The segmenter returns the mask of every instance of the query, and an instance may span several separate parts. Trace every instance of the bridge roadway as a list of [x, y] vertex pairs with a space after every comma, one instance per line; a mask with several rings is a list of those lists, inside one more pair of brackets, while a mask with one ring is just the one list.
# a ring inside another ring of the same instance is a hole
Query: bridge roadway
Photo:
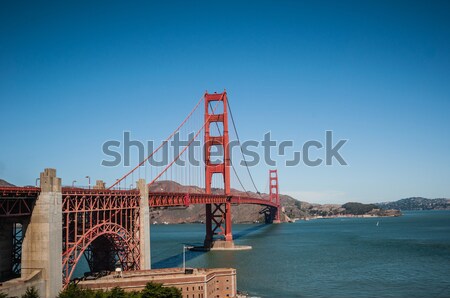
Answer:
[[[188, 206], [194, 204], [215, 204], [230, 203], [234, 205], [245, 204], [254, 204], [276, 208], [277, 204], [268, 200], [259, 198], [236, 195], [227, 196], [225, 195], [198, 193], [181, 193], [159, 192], [149, 192], [149, 207], [171, 207]], [[0, 217], [19, 216], [27, 216], [31, 215], [34, 201], [39, 195], [41, 189], [37, 187], [0, 187]], [[63, 198], [86, 196], [97, 197], [140, 197], [139, 190], [121, 190], [91, 189], [63, 187], [62, 192]], [[63, 208], [68, 205], [63, 204]]]

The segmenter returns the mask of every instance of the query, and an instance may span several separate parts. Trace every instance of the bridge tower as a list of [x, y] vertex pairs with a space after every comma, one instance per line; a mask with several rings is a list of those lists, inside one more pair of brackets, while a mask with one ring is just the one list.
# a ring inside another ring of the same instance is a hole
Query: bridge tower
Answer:
[[277, 207], [273, 212], [274, 212], [273, 217], [273, 223], [280, 223], [280, 207], [281, 209], [280, 202], [279, 194], [278, 179], [278, 174], [276, 169], [274, 170], [269, 170], [269, 186], [270, 184], [269, 199], [270, 201], [276, 203]]
[[[207, 194], [212, 194], [212, 178], [214, 174], [221, 174], [223, 178], [225, 195], [230, 196], [230, 166], [228, 122], [227, 95], [225, 91], [221, 93], [208, 94], [207, 91], [204, 96], [205, 112], [205, 133], [204, 137], [205, 147], [205, 190]], [[219, 204], [206, 204], [206, 235], [204, 243], [205, 248], [209, 249], [214, 246], [233, 247], [231, 212], [231, 202]], [[216, 162], [211, 160], [211, 147], [221, 148], [219, 152], [223, 152], [222, 161]], [[219, 135], [211, 135], [211, 125], [217, 125], [222, 122], [223, 128], [223, 133]], [[221, 105], [223, 106], [222, 113], [214, 113], [213, 107]], [[215, 242], [215, 240], [223, 240], [223, 242]], [[219, 239], [215, 239], [214, 236], [219, 236]]]

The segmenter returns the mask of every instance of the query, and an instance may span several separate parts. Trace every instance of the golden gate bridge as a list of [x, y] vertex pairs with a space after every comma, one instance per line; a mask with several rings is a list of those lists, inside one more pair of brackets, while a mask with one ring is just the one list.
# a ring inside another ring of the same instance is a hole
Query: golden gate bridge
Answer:
[[[54, 169], [47, 169], [40, 175], [40, 187], [0, 187], [0, 236], [4, 235], [1, 245], [9, 255], [2, 254], [0, 269], [4, 277], [15, 273], [30, 277], [38, 268], [43, 269], [43, 279], [47, 281], [47, 294], [52, 295], [70, 282], [76, 266], [84, 255], [91, 271], [114, 270], [115, 263], [119, 262], [123, 271], [150, 269], [150, 235], [149, 208], [189, 206], [195, 204], [205, 205], [205, 233], [204, 246], [206, 250], [218, 248], [225, 249], [234, 247], [232, 228], [232, 205], [255, 204], [263, 206], [261, 213], [265, 214], [266, 222], [280, 223], [280, 203], [278, 191], [278, 176], [276, 170], [269, 170], [269, 195], [261, 194], [257, 188], [242, 150], [238, 133], [225, 90], [223, 93], [205, 93], [185, 119], [162, 143], [137, 165], [107, 188], [100, 180], [94, 188], [63, 187]], [[229, 129], [229, 115], [250, 180], [256, 191], [251, 192], [246, 189], [231, 159]], [[159, 191], [152, 188], [156, 181], [169, 180], [190, 186], [188, 191]], [[168, 144], [181, 134], [191, 133], [190, 137], [183, 148], [167, 152]], [[194, 165], [190, 162], [181, 162], [190, 150], [192, 158], [204, 160], [202, 166]], [[244, 192], [231, 191], [231, 173], [235, 178]], [[152, 165], [151, 160], [162, 160], [164, 154], [170, 158], [166, 164]], [[202, 121], [193, 115], [200, 115], [202, 101], [204, 105]], [[194, 141], [203, 142], [203, 146], [193, 146]], [[137, 181], [135, 187], [126, 183]]]

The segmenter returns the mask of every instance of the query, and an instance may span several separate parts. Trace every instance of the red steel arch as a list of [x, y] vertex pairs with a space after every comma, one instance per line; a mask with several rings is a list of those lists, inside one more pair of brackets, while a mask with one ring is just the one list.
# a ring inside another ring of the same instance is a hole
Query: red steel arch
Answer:
[[123, 270], [138, 270], [140, 267], [140, 252], [139, 245], [140, 241], [139, 237], [140, 229], [140, 196], [138, 191], [104, 190], [94, 190], [63, 188], [63, 202], [62, 206], [63, 218], [63, 277], [65, 286], [69, 282], [77, 263], [83, 254], [96, 239], [103, 236], [107, 238], [112, 244], [121, 264]]
[[127, 230], [118, 224], [105, 222], [93, 227], [84, 234], [72, 248], [63, 254], [63, 264], [64, 284], [68, 284], [76, 266], [83, 254], [93, 242], [101, 236], [105, 236], [112, 244], [121, 264], [123, 270], [139, 270], [140, 251], [138, 246], [139, 242], [139, 239], [130, 234]]

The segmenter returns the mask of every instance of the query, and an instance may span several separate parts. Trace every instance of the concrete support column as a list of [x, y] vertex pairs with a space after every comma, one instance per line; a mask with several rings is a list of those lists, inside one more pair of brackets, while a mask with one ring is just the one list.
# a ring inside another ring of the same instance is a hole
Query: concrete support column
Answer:
[[56, 169], [46, 169], [40, 175], [41, 192], [34, 207], [29, 223], [24, 228], [24, 238], [22, 252], [22, 278], [25, 278], [37, 270], [42, 272], [42, 277], [45, 283], [45, 293], [40, 293], [41, 297], [56, 297], [62, 288], [62, 204], [61, 179], [56, 177]]
[[140, 193], [140, 251], [140, 270], [146, 270], [151, 269], [151, 262], [150, 239], [150, 223], [149, 200], [149, 195], [148, 186], [146, 183], [145, 179], [139, 179], [137, 183], [138, 188]]

